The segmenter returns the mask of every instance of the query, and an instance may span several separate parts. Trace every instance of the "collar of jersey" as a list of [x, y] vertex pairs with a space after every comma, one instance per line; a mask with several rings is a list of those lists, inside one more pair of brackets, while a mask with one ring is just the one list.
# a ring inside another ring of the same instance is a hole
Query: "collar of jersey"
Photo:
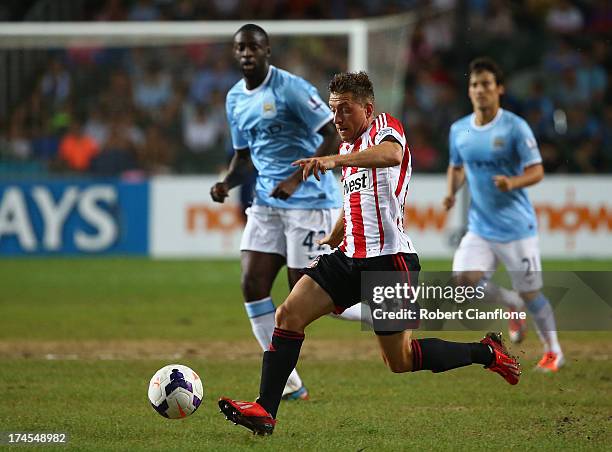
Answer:
[[244, 92], [249, 95], [252, 95], [263, 89], [268, 82], [271, 77], [272, 71], [275, 66], [271, 65], [269, 65], [269, 69], [267, 74], [265, 78], [261, 84], [255, 88], [251, 90], [249, 90], [246, 86], [246, 80], [244, 83]]
[[475, 121], [476, 116], [473, 112], [470, 118], [471, 127], [478, 131], [483, 131], [487, 130], [491, 128], [498, 122], [502, 115], [504, 110], [500, 107], [496, 115], [493, 120], [486, 124], [481, 126], [477, 125]]

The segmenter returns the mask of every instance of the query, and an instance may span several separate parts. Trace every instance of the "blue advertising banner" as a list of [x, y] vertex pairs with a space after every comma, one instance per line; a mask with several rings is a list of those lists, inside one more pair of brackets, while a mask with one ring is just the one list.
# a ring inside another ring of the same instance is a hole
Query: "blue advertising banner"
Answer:
[[130, 183], [113, 181], [109, 182], [75, 181], [67, 182], [46, 182], [0, 183], [0, 256], [31, 255], [89, 255], [112, 254], [147, 254], [149, 246], [149, 182]]

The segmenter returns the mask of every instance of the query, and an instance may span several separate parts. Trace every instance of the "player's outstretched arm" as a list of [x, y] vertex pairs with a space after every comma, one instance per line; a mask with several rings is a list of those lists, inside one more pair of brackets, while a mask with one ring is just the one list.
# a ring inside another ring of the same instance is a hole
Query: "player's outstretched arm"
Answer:
[[520, 175], [511, 177], [503, 175], [497, 175], [493, 176], [493, 180], [496, 186], [500, 191], [505, 192], [530, 186], [540, 182], [544, 177], [544, 170], [542, 164], [536, 164], [527, 167], [524, 169], [524, 173]]
[[443, 200], [443, 205], [447, 211], [455, 205], [455, 196], [457, 192], [463, 185], [465, 181], [465, 174], [463, 166], [456, 166], [450, 165], [447, 170], [447, 194]]
[[247, 176], [251, 174], [253, 170], [253, 165], [250, 156], [250, 152], [248, 148], [236, 150], [230, 164], [228, 172], [224, 180], [213, 185], [210, 192], [212, 199], [216, 202], [223, 203], [228, 194], [230, 189], [243, 183]]
[[339, 167], [382, 168], [395, 166], [400, 164], [403, 156], [402, 147], [396, 140], [391, 141], [384, 141], [363, 151], [348, 154], [302, 159], [293, 162], [293, 166], [301, 166], [304, 180], [308, 178], [312, 173], [318, 181], [320, 179], [319, 173], [324, 173], [328, 170]]
[[344, 211], [341, 211], [339, 216], [331, 232], [326, 236], [322, 239], [316, 242], [320, 245], [329, 245], [333, 249], [338, 247], [342, 242], [344, 238]]

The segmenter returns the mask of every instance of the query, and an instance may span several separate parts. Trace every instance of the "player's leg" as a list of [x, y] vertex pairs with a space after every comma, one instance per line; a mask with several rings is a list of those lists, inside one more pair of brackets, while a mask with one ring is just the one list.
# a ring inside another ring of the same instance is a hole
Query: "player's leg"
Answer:
[[276, 417], [285, 384], [289, 375], [297, 363], [304, 338], [304, 330], [306, 326], [318, 318], [333, 311], [335, 307], [330, 296], [309, 276], [304, 276], [297, 283], [284, 303], [277, 309], [276, 316], [277, 325], [274, 331], [269, 349], [264, 352], [262, 363], [262, 372], [260, 386], [260, 394], [256, 402], [241, 402], [222, 397], [219, 401], [219, 407], [229, 420], [244, 426], [259, 434], [271, 434], [276, 423]]
[[411, 331], [406, 331], [387, 334], [377, 333], [377, 338], [382, 354], [383, 360], [390, 370], [395, 373], [414, 372], [424, 370], [429, 370], [435, 373], [443, 372], [473, 364], [480, 364], [498, 373], [511, 384], [517, 384], [520, 373], [519, 366], [515, 359], [510, 356], [501, 343], [501, 339], [489, 333], [481, 342], [464, 343], [447, 341], [435, 338], [411, 339]]
[[[332, 251], [328, 245], [321, 246], [317, 244], [317, 240], [324, 238], [332, 230], [335, 219], [335, 211], [332, 209], [300, 210], [288, 210], [286, 218], [287, 261], [289, 285], [293, 287], [301, 275], [301, 270], [309, 265], [318, 255], [328, 254]], [[349, 307], [339, 314], [331, 313], [334, 318], [353, 321], [362, 321], [372, 326], [371, 314], [368, 306], [360, 303]]]
[[[373, 323], [371, 311], [368, 305], [363, 303], [357, 303], [338, 314], [333, 311], [330, 315], [331, 317], [342, 320], [355, 321], [362, 321], [366, 324], [372, 327]], [[288, 268], [288, 279], [290, 288], [294, 287], [296, 283], [302, 275], [302, 269]]]
[[280, 269], [284, 264], [285, 260], [282, 255], [246, 250], [242, 250], [241, 255], [241, 267], [242, 271], [241, 286], [245, 303], [245, 308], [251, 324], [253, 332], [263, 350], [267, 349], [270, 342], [274, 324], [275, 307], [270, 296], [271, 290], [274, 280]]
[[219, 406], [229, 419], [247, 427], [257, 433], [271, 433], [276, 422], [274, 418], [281, 398], [283, 382], [297, 361], [304, 336], [303, 332], [305, 327], [316, 318], [334, 311], [339, 311], [353, 304], [352, 300], [359, 299], [360, 290], [357, 278], [351, 273], [350, 260], [342, 253], [337, 251], [328, 255], [321, 255], [307, 267], [303, 269], [304, 275], [296, 284], [286, 301], [277, 310], [277, 327], [273, 336], [269, 350], [264, 353], [259, 403], [251, 402], [237, 402], [227, 398], [220, 398]]
[[[484, 366], [500, 374], [511, 384], [516, 384], [520, 373], [518, 363], [504, 348], [498, 335], [490, 333], [481, 342], [467, 343], [451, 342], [435, 338], [411, 339], [411, 328], [418, 328], [418, 320], [388, 321], [380, 318], [374, 320], [375, 331], [384, 362], [392, 372], [397, 373], [424, 370], [442, 372], [476, 363]], [[400, 253], [395, 255], [382, 256], [365, 261], [360, 267], [362, 272], [380, 271], [397, 272], [408, 285], [417, 286], [421, 268], [417, 254]], [[419, 310], [418, 304], [411, 305], [413, 312]], [[389, 282], [394, 285], [397, 280]], [[403, 310], [406, 305], [401, 304]]]
[[[280, 269], [285, 263], [286, 244], [283, 232], [284, 227], [279, 210], [267, 207], [254, 206], [247, 210], [248, 218], [241, 244], [242, 288], [245, 304], [245, 308], [251, 324], [253, 332], [264, 352], [271, 342], [274, 325], [275, 307], [270, 294], [273, 283]], [[291, 374], [287, 384], [286, 393], [296, 399], [306, 399], [308, 394], [298, 373], [295, 369]]]
[[387, 335], [376, 334], [384, 362], [393, 373], [413, 372], [427, 370], [438, 373], [474, 364], [481, 364], [486, 368], [500, 375], [509, 383], [513, 385], [517, 384], [520, 376], [520, 367], [516, 359], [510, 355], [504, 346], [498, 333], [489, 333], [480, 342], [466, 343], [453, 342], [434, 338], [412, 339], [410, 331], [406, 331]]
[[[467, 232], [462, 239], [453, 259], [453, 273], [458, 285], [467, 286], [479, 286], [484, 289], [485, 301], [506, 306], [511, 312], [524, 310], [524, 303], [518, 293], [499, 286], [490, 280], [497, 267], [497, 259], [494, 252], [492, 243], [473, 233]], [[522, 341], [526, 330], [526, 321], [509, 321], [509, 336], [511, 341], [515, 343]]]
[[310, 276], [304, 276], [298, 281], [285, 302], [278, 307], [276, 314], [276, 325], [269, 350], [264, 353], [259, 402], [275, 418], [285, 384], [290, 373], [297, 363], [304, 336], [305, 327], [321, 316], [328, 314], [334, 310], [334, 305], [329, 295]]
[[544, 355], [538, 364], [537, 369], [545, 371], [556, 371], [566, 363], [558, 340], [555, 317], [551, 304], [541, 291], [542, 285], [542, 273], [539, 249], [538, 238], [535, 236], [499, 245], [495, 250], [504, 263], [510, 275], [514, 289], [519, 292], [526, 305], [527, 310], [532, 317], [534, 325], [544, 347]]

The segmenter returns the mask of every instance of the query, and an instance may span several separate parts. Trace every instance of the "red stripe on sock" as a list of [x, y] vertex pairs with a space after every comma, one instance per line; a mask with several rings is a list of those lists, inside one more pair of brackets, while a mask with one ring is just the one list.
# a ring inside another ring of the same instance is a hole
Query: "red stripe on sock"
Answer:
[[300, 339], [304, 339], [304, 334], [291, 331], [278, 328], [274, 328], [273, 336], [277, 336], [289, 339], [294, 339], [298, 340]]

